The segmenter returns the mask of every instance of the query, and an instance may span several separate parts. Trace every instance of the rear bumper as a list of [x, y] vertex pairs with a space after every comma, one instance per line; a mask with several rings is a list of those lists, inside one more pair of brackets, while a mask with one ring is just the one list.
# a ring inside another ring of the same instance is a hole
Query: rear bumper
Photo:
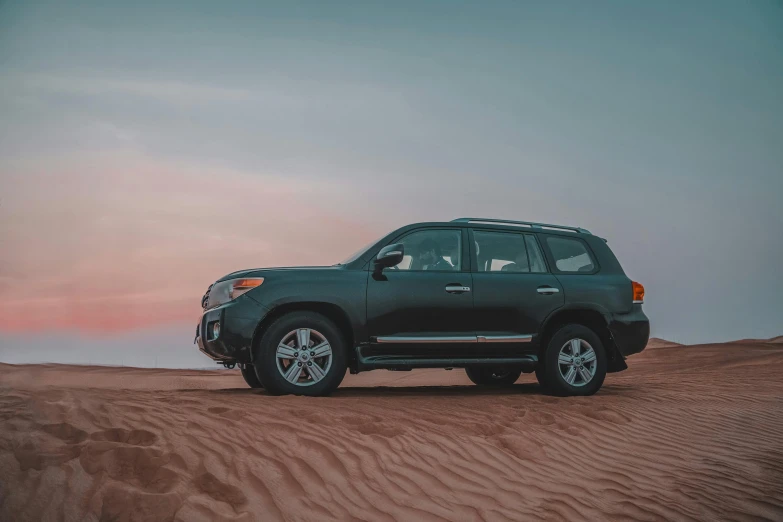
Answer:
[[[258, 324], [269, 310], [248, 297], [241, 296], [235, 300], [204, 312], [198, 325], [194, 342], [200, 351], [215, 361], [233, 361], [243, 363], [250, 363], [253, 335]], [[221, 326], [217, 338], [213, 334], [215, 322]]]
[[621, 354], [625, 357], [641, 352], [646, 346], [649, 339], [650, 329], [650, 325], [649, 320], [643, 311], [641, 304], [634, 304], [631, 312], [624, 314], [613, 314], [612, 319], [609, 324], [609, 328], [615, 343]]

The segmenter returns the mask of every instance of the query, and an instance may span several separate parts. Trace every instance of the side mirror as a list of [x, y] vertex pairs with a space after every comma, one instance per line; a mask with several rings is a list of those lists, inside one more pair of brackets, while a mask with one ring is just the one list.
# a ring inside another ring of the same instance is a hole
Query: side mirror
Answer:
[[402, 261], [404, 254], [404, 245], [400, 243], [389, 245], [380, 250], [374, 261], [375, 272], [380, 273], [383, 269], [397, 265]]

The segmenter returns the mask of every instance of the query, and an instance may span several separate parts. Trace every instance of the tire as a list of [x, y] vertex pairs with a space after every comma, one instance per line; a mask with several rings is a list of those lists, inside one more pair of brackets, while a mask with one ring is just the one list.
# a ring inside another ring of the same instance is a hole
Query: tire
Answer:
[[[326, 396], [337, 388], [344, 377], [347, 365], [345, 343], [342, 333], [334, 323], [322, 315], [314, 312], [301, 311], [288, 313], [274, 321], [263, 335], [257, 347], [256, 358], [256, 371], [260, 380], [271, 395], [290, 394], [312, 396]], [[307, 343], [308, 350], [301, 350], [303, 341]]]
[[263, 385], [261, 381], [258, 377], [256, 371], [255, 366], [251, 364], [241, 364], [240, 367], [241, 373], [245, 381], [249, 386], [251, 388], [263, 388]]
[[548, 392], [549, 388], [544, 367], [544, 362], [542, 358], [539, 362], [535, 369], [535, 373], [537, 380], [543, 390]]
[[475, 384], [480, 386], [503, 387], [513, 385], [520, 376], [523, 371], [518, 368], [498, 367], [500, 368], [482, 367], [469, 367], [465, 369], [468, 377]]
[[[587, 396], [595, 394], [602, 387], [607, 371], [607, 359], [605, 349], [598, 335], [592, 329], [580, 324], [569, 324], [560, 328], [549, 340], [543, 360], [536, 370], [536, 375], [542, 387], [552, 394], [563, 396]], [[575, 343], [578, 343], [578, 353], [583, 357], [574, 357]], [[594, 359], [590, 358], [594, 353]]]

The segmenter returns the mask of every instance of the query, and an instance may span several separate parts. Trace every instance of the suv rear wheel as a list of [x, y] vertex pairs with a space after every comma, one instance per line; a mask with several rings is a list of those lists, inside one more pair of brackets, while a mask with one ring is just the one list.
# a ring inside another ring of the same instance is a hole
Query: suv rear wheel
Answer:
[[274, 395], [289, 394], [316, 396], [327, 395], [339, 386], [346, 372], [346, 360], [343, 336], [334, 323], [327, 318], [317, 313], [303, 311], [286, 314], [273, 322], [263, 335], [258, 346], [256, 372], [269, 393]]
[[581, 324], [569, 324], [562, 327], [551, 337], [542, 360], [535, 372], [541, 386], [554, 394], [562, 396], [587, 396], [596, 393], [602, 385], [606, 375], [607, 361], [603, 344], [593, 330]]
[[508, 368], [500, 367], [496, 368], [480, 367], [470, 367], [466, 369], [467, 376], [474, 384], [484, 386], [491, 386], [500, 387], [513, 385], [520, 376], [523, 370], [517, 368]]

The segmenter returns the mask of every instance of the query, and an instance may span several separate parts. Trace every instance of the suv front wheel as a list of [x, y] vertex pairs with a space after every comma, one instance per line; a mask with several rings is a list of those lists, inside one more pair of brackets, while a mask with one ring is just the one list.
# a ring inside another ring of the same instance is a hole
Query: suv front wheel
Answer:
[[543, 357], [535, 373], [541, 386], [557, 396], [587, 396], [596, 393], [602, 385], [606, 375], [607, 363], [604, 346], [593, 330], [581, 324], [568, 324], [559, 329], [550, 339]]
[[263, 385], [257, 375], [254, 365], [250, 364], [240, 364], [240, 370], [242, 375], [246, 383], [252, 388], [263, 388]]
[[301, 311], [289, 313], [275, 320], [264, 333], [257, 348], [256, 361], [256, 370], [261, 381], [269, 393], [275, 395], [290, 394], [314, 396], [327, 395], [339, 386], [346, 372], [346, 360], [343, 337], [340, 331], [333, 322], [318, 313]]

